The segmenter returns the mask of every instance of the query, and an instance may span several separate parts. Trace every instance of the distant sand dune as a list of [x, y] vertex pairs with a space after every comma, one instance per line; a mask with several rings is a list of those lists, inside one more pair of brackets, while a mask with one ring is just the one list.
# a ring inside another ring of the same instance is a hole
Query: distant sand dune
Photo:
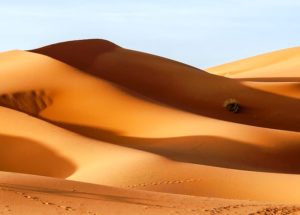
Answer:
[[282, 80], [283, 81], [276, 81], [272, 80], [264, 82], [263, 80], [261, 81], [255, 80], [243, 81], [244, 85], [258, 89], [264, 91], [269, 92], [280, 95], [293, 98], [300, 99], [300, 78], [299, 81], [290, 82]]
[[300, 61], [300, 47], [294, 47], [260, 55], [236, 61], [213, 67], [206, 69], [211, 73], [233, 78], [284, 78], [282, 79], [291, 78], [296, 78], [299, 80], [300, 75], [299, 71]]
[[245, 85], [256, 89], [275, 94], [298, 99], [300, 98], [300, 75], [299, 71], [300, 65], [300, 47], [295, 47], [281, 50], [256, 56], [232, 62], [222, 65], [206, 69], [210, 73], [232, 78], [239, 81]]

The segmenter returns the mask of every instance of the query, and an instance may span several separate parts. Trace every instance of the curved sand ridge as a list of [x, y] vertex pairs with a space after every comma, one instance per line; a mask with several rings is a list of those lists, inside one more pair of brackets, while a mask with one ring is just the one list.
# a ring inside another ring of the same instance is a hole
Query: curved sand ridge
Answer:
[[[190, 66], [160, 57], [117, 47], [108, 50], [103, 48], [107, 42], [100, 40], [83, 40], [60, 43], [33, 50], [32, 52], [43, 54], [52, 57], [100, 78], [111, 81], [121, 86], [147, 97], [166, 104], [201, 115], [223, 120], [263, 127], [288, 130], [299, 131], [300, 115], [297, 114], [300, 107], [300, 100], [256, 89], [249, 87], [238, 81], [210, 74]], [[241, 114], [230, 114], [222, 106], [226, 99], [233, 98], [239, 101], [243, 107]], [[85, 49], [83, 52], [81, 47], [92, 46], [94, 47], [92, 51]], [[288, 104], [289, 112], [285, 111]], [[81, 63], [85, 58], [84, 62], [93, 62], [91, 63]], [[71, 52], [69, 47], [74, 47]], [[285, 120], [281, 120], [284, 114]]]
[[[253, 199], [265, 201], [274, 201], [282, 203], [300, 203], [300, 192], [298, 185], [300, 179], [298, 175], [275, 174], [243, 171], [219, 168], [201, 165], [193, 165], [188, 163], [172, 161], [156, 155], [111, 144], [82, 137], [27, 115], [11, 110], [4, 108], [0, 108], [0, 117], [4, 119], [1, 123], [1, 133], [6, 133], [7, 136], [17, 136], [23, 139], [31, 139], [39, 143], [53, 152], [58, 156], [72, 163], [76, 168], [74, 173], [68, 178], [70, 179], [120, 187], [164, 192], [177, 193], [215, 197], [247, 199]], [[43, 162], [40, 167], [44, 167], [44, 173], [51, 170]], [[44, 161], [51, 165], [51, 160], [45, 159]], [[36, 133], [33, 137], [32, 133], [33, 129]], [[18, 156], [14, 158], [18, 161]]]
[[[257, 172], [260, 171], [298, 173], [298, 144], [300, 137], [299, 132], [293, 132], [263, 128], [227, 122], [185, 112], [148, 101], [109, 82], [88, 75], [54, 59], [42, 55], [21, 51], [13, 51], [0, 54], [0, 80], [5, 80], [0, 85], [0, 93], [29, 92], [33, 89], [42, 89], [51, 96], [52, 104], [45, 109], [39, 114], [40, 118], [52, 123], [71, 130], [91, 138], [85, 138], [32, 117], [4, 108], [0, 108], [1, 124], [1, 133], [11, 137], [34, 140], [53, 152], [57, 156], [70, 163], [75, 167], [72, 174], [68, 178], [80, 181], [129, 188], [215, 197], [296, 203], [300, 203], [299, 175]], [[47, 165], [43, 163], [44, 171], [41, 175], [49, 175]], [[227, 168], [236, 168], [253, 171], [232, 170]], [[65, 171], [65, 178], [69, 173]], [[211, 166], [228, 167], [220, 168]]]

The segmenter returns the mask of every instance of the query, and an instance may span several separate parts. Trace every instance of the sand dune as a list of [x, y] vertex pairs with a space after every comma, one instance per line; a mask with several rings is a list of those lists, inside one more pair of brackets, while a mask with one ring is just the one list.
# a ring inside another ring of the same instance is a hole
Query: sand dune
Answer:
[[[43, 80], [54, 83], [46, 89], [52, 96], [53, 103], [41, 113], [42, 117], [61, 126], [93, 138], [117, 144], [139, 148], [167, 155], [169, 146], [164, 149], [165, 144], [173, 144], [170, 155], [173, 160], [178, 156], [189, 157], [190, 162], [220, 165], [224, 167], [249, 168], [260, 169], [266, 171], [298, 172], [294, 164], [297, 160], [298, 156], [293, 157], [290, 151], [295, 151], [299, 137], [298, 133], [261, 129], [212, 119], [202, 116], [198, 116], [156, 104], [128, 93], [120, 88], [102, 80], [96, 80], [61, 63], [52, 59], [39, 55], [23, 52], [22, 55], [31, 58], [30, 66], [22, 65], [28, 73], [21, 73], [17, 76], [19, 82], [39, 89], [44, 85]], [[27, 81], [29, 76], [35, 76], [34, 69], [42, 61], [49, 66], [39, 77], [40, 83]], [[246, 152], [250, 155], [252, 148], [259, 158], [261, 153], [263, 162], [270, 157], [270, 163], [261, 162], [260, 165], [271, 166], [267, 168], [258, 166], [258, 161], [244, 160]], [[219, 154], [214, 148], [227, 146], [224, 150], [235, 152], [239, 150], [239, 153], [228, 153], [235, 155], [228, 156]], [[56, 81], [56, 72], [52, 71], [58, 71], [61, 77], [73, 76], [72, 80], [60, 83]], [[250, 133], [264, 134], [264, 139], [252, 137], [249, 143], [249, 136], [238, 135], [236, 133], [246, 134]], [[18, 84], [15, 90], [17, 92], [21, 90], [21, 84]], [[277, 163], [272, 154], [276, 154]], [[199, 149], [192, 152], [193, 147]], [[32, 61], [36, 59], [36, 66]], [[283, 168], [279, 165], [288, 165]], [[216, 131], [217, 127], [223, 128]], [[82, 86], [79, 90], [77, 86]], [[122, 105], [122, 109], [118, 108]]]
[[244, 85], [267, 92], [269, 92], [278, 95], [282, 95], [287, 97], [299, 99], [300, 97], [300, 78], [299, 74], [300, 58], [300, 47], [291, 48], [264, 54], [241, 60], [210, 68], [207, 69], [208, 72], [215, 74], [240, 80]]
[[[288, 130], [299, 131], [299, 127], [300, 117], [297, 113], [300, 107], [300, 102], [299, 100], [263, 91], [248, 87], [235, 80], [230, 79], [210, 74], [203, 71], [174, 61], [159, 57], [118, 47], [111, 50], [107, 50], [103, 51], [103, 43], [107, 41], [89, 40], [83, 41], [75, 41], [51, 45], [38, 49], [32, 51], [34, 52], [44, 54], [69, 64], [97, 77], [111, 81], [121, 86], [160, 102], [201, 115], [223, 120], [252, 125], [271, 128]], [[222, 105], [228, 98], [233, 98], [237, 100], [242, 104], [243, 108], [242, 114], [234, 115], [227, 112]], [[92, 46], [96, 47], [92, 51], [86, 50], [84, 51], [79, 47]], [[81, 59], [89, 58], [90, 64], [83, 64]], [[67, 48], [74, 44], [74, 48], [71, 53]], [[288, 123], [281, 121], [283, 113]], [[285, 109], [287, 105], [290, 106], [288, 114]], [[95, 56], [95, 49], [99, 50]]]
[[[54, 212], [80, 214], [131, 214], [224, 214], [228, 213], [247, 214], [272, 214], [297, 213], [300, 209], [295, 205], [290, 206], [282, 204], [300, 204], [300, 171], [299, 164], [300, 140], [298, 111], [300, 106], [298, 80], [291, 81], [296, 63], [298, 49], [291, 49], [227, 65], [209, 69], [212, 74], [168, 59], [122, 48], [110, 42], [101, 40], [89, 40], [61, 43], [28, 52], [15, 50], [0, 54], [0, 107], [0, 144], [1, 148], [0, 171], [14, 172], [61, 178], [60, 180], [12, 173], [1, 173], [1, 193], [10, 197], [5, 199], [4, 214], [23, 212], [26, 203], [38, 214], [49, 209], [45, 214]], [[235, 98], [240, 102], [242, 109], [238, 114], [231, 113], [222, 106], [227, 98]], [[264, 65], [286, 72], [286, 76], [274, 76], [263, 69]], [[266, 73], [262, 76], [250, 72], [254, 68]], [[18, 199], [14, 207], [9, 203], [12, 199]], [[229, 75], [230, 68], [241, 68]], [[243, 199], [239, 200], [227, 200], [218, 198]], [[98, 185], [84, 184], [79, 182], [93, 183]], [[109, 202], [109, 206], [104, 206], [104, 202]], [[261, 77], [269, 79], [266, 83]], [[263, 201], [251, 202], [242, 200]], [[116, 187], [109, 188], [102, 185]]]
[[280, 80], [275, 81], [271, 81], [271, 80], [267, 82], [254, 80], [252, 81], [243, 81], [243, 84], [248, 86], [254, 88], [264, 91], [269, 92], [275, 94], [284, 96], [299, 99], [300, 97], [300, 79], [299, 82], [292, 82], [278, 81]]
[[226, 64], [206, 69], [207, 71], [215, 74], [236, 78], [253, 78], [257, 79], [272, 78], [281, 78], [276, 80], [278, 80], [287, 78], [299, 80], [299, 74], [298, 69], [300, 65], [299, 61], [300, 57], [300, 47], [296, 47], [277, 51], [256, 56]]
[[[264, 173], [233, 170], [201, 165], [197, 165], [186, 162], [180, 162], [168, 159], [158, 155], [115, 145], [104, 142], [82, 137], [30, 116], [11, 110], [4, 108], [0, 108], [0, 117], [3, 119], [0, 124], [1, 132], [10, 137], [18, 137], [18, 140], [30, 140], [38, 143], [53, 153], [51, 154], [44, 150], [38, 154], [34, 153], [35, 145], [27, 145], [28, 149], [27, 155], [28, 163], [36, 162], [42, 157], [49, 157], [39, 164], [41, 172], [33, 172], [36, 174], [47, 176], [53, 176], [54, 173], [48, 168], [52, 163], [55, 158], [59, 157], [59, 165], [55, 166], [57, 170], [55, 177], [62, 177], [70, 174], [70, 170], [74, 172], [67, 178], [75, 180], [119, 187], [174, 193], [226, 198], [234, 198], [291, 203], [300, 203], [300, 190], [297, 185], [300, 179], [298, 175]], [[72, 168], [58, 169], [66, 162], [70, 164]], [[33, 173], [30, 169], [23, 173]], [[37, 131], [33, 137], [32, 130]], [[19, 161], [27, 162], [21, 157]], [[58, 175], [59, 171], [63, 171], [62, 175]], [[282, 186], [283, 182], [288, 185]], [[8, 169], [11, 171], [17, 171], [13, 169]], [[23, 168], [19, 162], [20, 168]], [[186, 155], [187, 159], [190, 155]]]

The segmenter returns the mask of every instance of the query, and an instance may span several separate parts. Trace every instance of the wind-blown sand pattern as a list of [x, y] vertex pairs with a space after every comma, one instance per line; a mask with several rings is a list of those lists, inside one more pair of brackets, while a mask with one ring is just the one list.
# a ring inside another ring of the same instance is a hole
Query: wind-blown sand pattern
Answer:
[[[164, 58], [122, 48], [106, 40], [84, 40], [60, 43], [29, 51], [16, 50], [0, 53], [0, 171], [0, 213], [5, 214], [174, 214], [300, 214], [300, 145], [300, 114], [300, 92], [298, 74], [300, 50], [296, 48], [276, 52], [208, 69], [208, 72]], [[238, 113], [231, 112], [223, 105], [229, 98], [239, 102], [240, 108]]]
[[47, 108], [51, 103], [51, 97], [47, 96], [45, 92], [42, 89], [41, 91], [35, 90], [37, 91], [31, 90], [33, 91], [23, 92], [19, 92], [8, 94], [6, 94], [0, 95], [0, 105], [4, 107], [7, 107], [13, 109], [36, 116], [43, 110]]

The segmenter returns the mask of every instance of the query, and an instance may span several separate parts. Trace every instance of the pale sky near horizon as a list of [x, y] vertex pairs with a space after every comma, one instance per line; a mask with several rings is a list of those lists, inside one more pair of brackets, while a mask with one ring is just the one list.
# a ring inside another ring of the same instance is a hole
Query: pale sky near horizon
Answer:
[[57, 42], [76, 39], [95, 38], [101, 38], [109, 40], [123, 47], [155, 54], [176, 60], [201, 68], [220, 64], [274, 50], [296, 46], [300, 46], [300, 1], [292, 0], [179, 0], [122, 0], [46, 0], [42, 1], [34, 0], [21, 1], [15, 0], [6, 1], [0, 0], [0, 52], [13, 49], [30, 49]]

